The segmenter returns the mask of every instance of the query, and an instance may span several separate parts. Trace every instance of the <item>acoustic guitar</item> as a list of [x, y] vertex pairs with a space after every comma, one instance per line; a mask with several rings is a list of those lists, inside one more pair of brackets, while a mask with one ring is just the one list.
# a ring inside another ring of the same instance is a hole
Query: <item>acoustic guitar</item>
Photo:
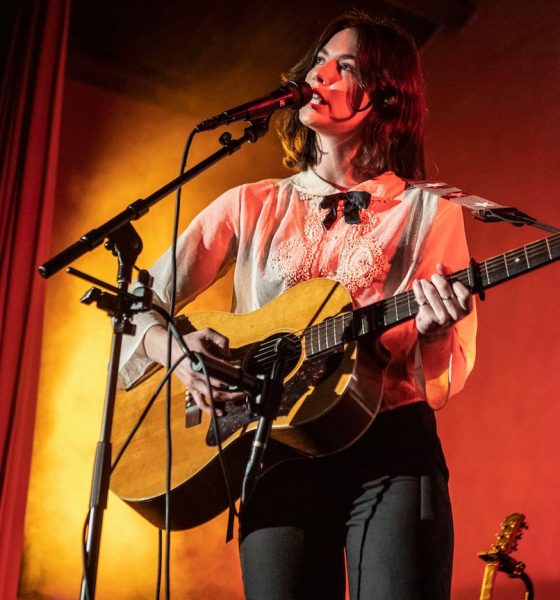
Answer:
[[[274, 361], [274, 347], [280, 338], [288, 338], [290, 351], [285, 358], [288, 369], [278, 415], [272, 428], [271, 441], [265, 455], [264, 471], [284, 460], [331, 454], [348, 447], [368, 429], [378, 409], [383, 387], [383, 371], [389, 357], [377, 340], [383, 332], [415, 317], [419, 309], [412, 291], [406, 291], [359, 309], [352, 310], [351, 298], [343, 286], [333, 280], [315, 279], [297, 285], [257, 311], [245, 314], [210, 312], [191, 313], [183, 316], [183, 330], [213, 328], [229, 338], [233, 355], [249, 373], [267, 375]], [[131, 389], [119, 391], [116, 401], [112, 440], [114, 451], [119, 458], [111, 478], [111, 490], [156, 526], [163, 527], [166, 481], [165, 399], [162, 393], [152, 401], [159, 379], [151, 373]], [[199, 424], [185, 427], [185, 388], [177, 378], [172, 377], [171, 422], [173, 445], [173, 464], [171, 476], [171, 528], [176, 529], [194, 527], [217, 515], [229, 505], [218, 455], [217, 440], [209, 417], [204, 413]], [[460, 281], [474, 293], [483, 294], [486, 289], [560, 259], [560, 234], [556, 234], [480, 263], [474, 263], [448, 277], [451, 282]], [[216, 423], [223, 446], [223, 456], [234, 494], [239, 495], [243, 471], [258, 418], [244, 405], [226, 405], [226, 413]], [[363, 370], [376, 375], [377, 386], [366, 401], [353, 390], [353, 378]], [[358, 356], [362, 344], [368, 344], [367, 351]]]
[[522, 578], [526, 584], [527, 589], [526, 600], [532, 600], [532, 586], [527, 585], [528, 578], [524, 573], [525, 565], [509, 555], [517, 549], [517, 543], [522, 536], [523, 530], [528, 528], [523, 514], [513, 513], [506, 517], [496, 537], [496, 541], [487, 552], [482, 552], [477, 555], [486, 562], [480, 596], [480, 600], [492, 600], [496, 575], [497, 571], [504, 572], [511, 578]]

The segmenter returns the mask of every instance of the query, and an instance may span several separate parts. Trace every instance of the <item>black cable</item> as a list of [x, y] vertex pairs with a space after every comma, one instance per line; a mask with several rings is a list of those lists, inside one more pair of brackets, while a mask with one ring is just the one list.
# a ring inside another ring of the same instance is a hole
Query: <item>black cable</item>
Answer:
[[227, 494], [230, 514], [239, 517], [238, 511], [236, 510], [235, 503], [227, 470], [224, 457], [221, 436], [217, 420], [218, 418], [211, 385], [209, 375], [206, 369], [202, 355], [195, 353], [196, 356], [201, 366], [202, 371], [205, 377], [206, 381], [212, 414], [212, 426], [216, 441], [218, 452], [218, 458], [223, 476]]
[[525, 600], [533, 600], [534, 596], [534, 589], [533, 584], [530, 578], [526, 572], [522, 572], [519, 576], [520, 580], [521, 578], [526, 588]]
[[169, 380], [171, 375], [183, 360], [190, 357], [186, 354], [182, 354], [175, 362], [169, 370], [167, 370], [138, 419], [124, 442], [111, 466], [111, 472], [113, 472], [136, 433], [146, 417], [163, 388]]
[[89, 572], [87, 560], [88, 555], [87, 550], [87, 536], [89, 520], [89, 510], [85, 519], [83, 528], [82, 547], [83, 580], [85, 600], [89, 600], [90, 596], [90, 589]]
[[[167, 454], [166, 465], [165, 514], [165, 536], [166, 540], [165, 555], [165, 600], [169, 600], [170, 596], [170, 526], [171, 498], [170, 494], [171, 482], [172, 454], [171, 423], [171, 386], [169, 380], [166, 390], [165, 421]], [[169, 313], [175, 315], [175, 309], [177, 290], [177, 265], [176, 256], [179, 224], [181, 192], [183, 188], [177, 188], [176, 197], [171, 250], [172, 272], [172, 283]], [[193, 129], [188, 136], [183, 153], [179, 171], [180, 175], [184, 172], [193, 138], [197, 132]], [[172, 335], [169, 331], [167, 350], [167, 368], [171, 368], [172, 352]]]
[[156, 600], [160, 600], [161, 586], [162, 557], [163, 536], [162, 531], [159, 527], [158, 530], [158, 560], [157, 565], [156, 588]]

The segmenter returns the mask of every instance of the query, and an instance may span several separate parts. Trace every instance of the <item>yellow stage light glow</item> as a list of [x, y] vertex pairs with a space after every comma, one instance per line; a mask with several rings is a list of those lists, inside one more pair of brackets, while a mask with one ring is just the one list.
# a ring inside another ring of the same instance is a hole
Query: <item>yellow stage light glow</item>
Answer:
[[[99, 436], [111, 335], [110, 318], [93, 306], [80, 305], [79, 300], [90, 284], [61, 273], [49, 281], [36, 430], [25, 532], [25, 551], [20, 590], [23, 598], [39, 593], [49, 598], [77, 598], [81, 577], [81, 531], [87, 514], [95, 449]], [[204, 112], [198, 112], [191, 122], [182, 114], [141, 101], [136, 101], [70, 80], [67, 84], [66, 103], [53, 250], [54, 254], [140, 197], [146, 196], [176, 176], [185, 133]], [[157, 556], [157, 530], [111, 493], [104, 519], [96, 596], [101, 600], [153, 598], [155, 589]], [[224, 547], [225, 521], [223, 516], [196, 529], [172, 534], [172, 586], [183, 597], [196, 598], [237, 597], [241, 598], [241, 580], [235, 543]], [[181, 228], [209, 201], [233, 185], [265, 176], [271, 172], [255, 174], [255, 164], [265, 166], [271, 160], [250, 147], [185, 187]], [[138, 264], [147, 269], [170, 243], [174, 200], [170, 197], [153, 208], [148, 216], [134, 224], [145, 244]], [[77, 261], [74, 267], [114, 284], [117, 261], [101, 247]], [[231, 302], [230, 278], [223, 279], [191, 305], [197, 308], [228, 310]], [[215, 134], [197, 140], [190, 165], [219, 148]], [[278, 148], [270, 153], [278, 171]], [[261, 148], [272, 142], [260, 142]]]

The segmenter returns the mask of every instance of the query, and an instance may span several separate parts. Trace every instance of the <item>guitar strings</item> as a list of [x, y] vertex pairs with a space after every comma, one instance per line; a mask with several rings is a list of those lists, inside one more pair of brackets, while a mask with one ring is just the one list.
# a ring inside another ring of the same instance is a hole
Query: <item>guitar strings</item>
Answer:
[[[327, 330], [329, 326], [327, 320], [320, 323], [295, 332], [291, 332], [278, 337], [273, 340], [268, 340], [262, 343], [258, 351], [255, 355], [255, 361], [264, 367], [270, 366], [274, 361], [276, 354], [274, 346], [278, 339], [286, 339], [292, 336], [297, 338], [300, 343], [303, 337], [311, 337], [315, 334], [317, 340], [321, 334], [321, 329]], [[339, 327], [341, 320], [347, 322], [352, 320], [351, 313], [342, 313], [342, 314], [327, 318], [333, 321], [332, 330], [333, 335], [339, 334], [343, 334], [347, 327], [345, 323], [343, 327]], [[330, 346], [320, 351], [316, 351], [309, 355], [315, 357], [327, 351], [332, 351], [343, 343], [343, 340], [337, 342], [335, 337], [335, 343], [330, 344]], [[289, 352], [285, 357], [289, 360], [298, 359], [301, 354], [301, 350]], [[311, 339], [311, 345], [313, 345], [313, 339]]]

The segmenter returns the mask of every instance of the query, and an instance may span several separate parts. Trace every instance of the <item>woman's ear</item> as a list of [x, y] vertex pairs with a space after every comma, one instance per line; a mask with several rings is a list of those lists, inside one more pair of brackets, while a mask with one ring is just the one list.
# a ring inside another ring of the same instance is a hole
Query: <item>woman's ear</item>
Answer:
[[382, 81], [377, 84], [373, 97], [373, 102], [375, 109], [382, 118], [386, 120], [393, 118], [398, 112], [398, 107], [399, 103], [397, 90], [386, 81]]

